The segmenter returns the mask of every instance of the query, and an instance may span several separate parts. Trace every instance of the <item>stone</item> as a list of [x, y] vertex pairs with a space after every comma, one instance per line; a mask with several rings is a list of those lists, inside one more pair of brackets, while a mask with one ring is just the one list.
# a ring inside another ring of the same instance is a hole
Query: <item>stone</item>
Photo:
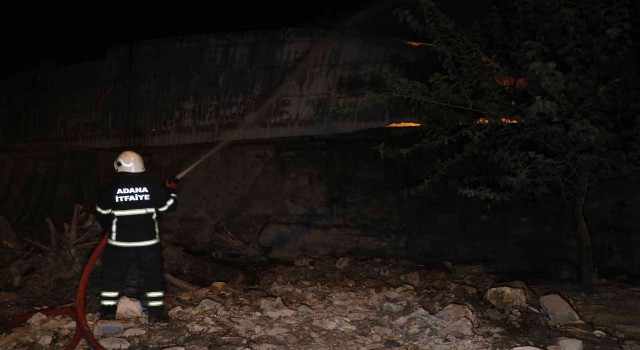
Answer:
[[143, 309], [141, 304], [139, 300], [125, 296], [122, 296], [118, 301], [116, 313], [116, 319], [130, 319], [143, 317]]
[[624, 350], [640, 350], [640, 340], [626, 340], [624, 343]]
[[313, 263], [314, 259], [311, 257], [303, 255], [299, 256], [294, 260], [294, 265], [300, 267], [309, 266]]
[[209, 299], [203, 299], [194, 310], [197, 313], [204, 313], [210, 311], [214, 312], [215, 313], [219, 310], [223, 308], [222, 304], [213, 300]]
[[625, 337], [633, 339], [640, 339], [640, 325], [632, 324], [616, 324], [614, 327], [615, 330], [621, 332], [625, 335]]
[[567, 301], [557, 294], [551, 294], [540, 297], [540, 305], [547, 314], [552, 322], [562, 325], [579, 321], [581, 319], [576, 312]]
[[38, 344], [44, 346], [48, 346], [52, 343], [53, 339], [53, 336], [50, 334], [45, 334], [41, 336], [40, 336], [37, 341]]
[[405, 308], [401, 305], [393, 303], [387, 302], [385, 304], [384, 302], [383, 309], [384, 311], [389, 312], [396, 313], [401, 311]]
[[141, 328], [136, 327], [134, 328], [130, 328], [125, 330], [123, 334], [126, 337], [134, 337], [146, 334], [147, 332], [146, 330]]
[[101, 345], [106, 349], [127, 349], [129, 348], [131, 344], [126, 340], [122, 338], [109, 337], [107, 338], [103, 338], [99, 340], [100, 345]]
[[414, 271], [414, 272], [409, 273], [401, 275], [400, 278], [403, 282], [407, 283], [415, 287], [419, 285], [420, 281], [420, 277], [419, 273]]
[[126, 327], [124, 323], [120, 321], [116, 320], [100, 320], [95, 326], [94, 332], [96, 336], [101, 336], [107, 334], [117, 334], [123, 332]]
[[475, 316], [469, 307], [465, 305], [453, 304], [449, 304], [435, 315], [438, 318], [449, 321], [453, 322], [458, 320], [462, 318], [467, 318], [473, 323], [475, 323]]
[[446, 335], [451, 335], [457, 337], [461, 337], [474, 335], [473, 324], [468, 318], [464, 317], [451, 323], [445, 327], [441, 332]]
[[517, 308], [522, 307], [527, 305], [527, 301], [526, 297], [525, 290], [519, 288], [505, 287], [497, 287], [488, 289], [484, 296], [484, 298], [488, 301], [495, 307], [501, 310], [512, 308]]
[[564, 338], [557, 341], [558, 345], [559, 345], [565, 350], [582, 350], [583, 348], [583, 341], [581, 340], [569, 338]]
[[351, 258], [347, 257], [341, 257], [336, 263], [336, 268], [341, 269], [343, 269], [347, 267], [351, 264]]

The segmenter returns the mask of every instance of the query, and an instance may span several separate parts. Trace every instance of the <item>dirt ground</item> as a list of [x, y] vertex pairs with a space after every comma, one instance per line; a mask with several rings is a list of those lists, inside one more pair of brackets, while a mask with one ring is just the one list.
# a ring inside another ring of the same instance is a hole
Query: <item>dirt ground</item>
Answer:
[[[97, 319], [99, 262], [93, 269], [86, 291], [87, 322], [97, 337], [111, 348], [147, 349], [360, 349], [509, 349], [524, 346], [562, 350], [574, 348], [556, 347], [564, 339], [580, 341], [583, 349], [640, 349], [640, 284], [626, 280], [603, 280], [589, 288], [574, 283], [520, 279], [529, 289], [528, 306], [498, 310], [483, 297], [486, 290], [505, 281], [505, 277], [491, 272], [481, 265], [461, 265], [423, 266], [402, 258], [380, 258], [360, 260], [349, 257], [314, 259], [302, 257], [293, 263], [237, 261], [224, 264], [211, 257], [195, 257], [176, 247], [165, 248], [167, 277], [167, 308], [172, 321], [167, 325], [148, 325], [143, 317], [128, 323], [119, 323], [130, 335], [107, 335], [103, 332], [106, 326]], [[0, 349], [63, 349], [74, 334], [68, 332], [70, 317], [59, 316], [17, 325], [9, 323], [12, 318], [37, 311], [74, 305], [81, 273], [92, 246], [88, 244], [71, 252], [47, 252], [3, 250], [2, 285], [0, 289], [0, 323], [4, 325], [0, 340]], [[566, 298], [581, 318], [579, 322], [559, 326], [550, 321], [537, 303], [537, 297], [554, 292]], [[466, 314], [451, 324], [443, 314], [450, 305], [462, 306]], [[61, 323], [52, 329], [43, 329], [42, 323], [55, 318]], [[128, 346], [113, 345], [113, 339], [127, 341]], [[472, 320], [468, 329], [460, 321]], [[52, 341], [43, 343], [43, 334]]]

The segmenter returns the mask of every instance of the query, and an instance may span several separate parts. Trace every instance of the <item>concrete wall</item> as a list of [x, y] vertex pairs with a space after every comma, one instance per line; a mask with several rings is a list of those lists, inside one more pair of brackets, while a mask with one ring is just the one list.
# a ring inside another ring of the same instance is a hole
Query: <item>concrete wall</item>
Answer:
[[[237, 248], [220, 241], [220, 236], [228, 233], [272, 258], [290, 260], [301, 254], [316, 256], [352, 254], [357, 256], [386, 255], [408, 256], [425, 264], [449, 262], [491, 262], [500, 270], [544, 270], [551, 274], [548, 263], [556, 261], [577, 261], [573, 223], [559, 197], [533, 202], [519, 199], [489, 208], [459, 196], [454, 188], [442, 187], [425, 197], [404, 197], [402, 187], [417, 179], [430, 159], [409, 163], [379, 158], [372, 148], [385, 140], [388, 129], [377, 129], [350, 134], [270, 140], [236, 141], [220, 149], [185, 176], [180, 183], [180, 209], [161, 218], [163, 240], [201, 254], [221, 254], [228, 257], [237, 254]], [[82, 152], [45, 152], [17, 153], [0, 157], [2, 188], [0, 214], [7, 217], [21, 237], [30, 237], [47, 245], [49, 231], [43, 218], [50, 217], [61, 231], [64, 223], [69, 223], [74, 203], [80, 203], [93, 213], [95, 189], [114, 179], [112, 163], [118, 152], [114, 149]], [[587, 204], [587, 219], [593, 236], [596, 261], [601, 275], [636, 274], [640, 267], [638, 224], [634, 214], [640, 204], [631, 193], [639, 186], [627, 184], [612, 184], [590, 198]], [[137, 149], [144, 157], [148, 172], [159, 182], [183, 170], [219, 143], [165, 147], [144, 147]]]
[[416, 49], [399, 41], [343, 36], [317, 30], [285, 29], [279, 31], [247, 32], [177, 37], [145, 41], [112, 47], [104, 60], [61, 68], [43, 68], [0, 83], [0, 145], [5, 149], [24, 149], [97, 148], [169, 145], [231, 140], [329, 134], [382, 126], [398, 116], [387, 108], [371, 105], [363, 94], [354, 94], [353, 90], [375, 75], [384, 74], [416, 61]]
[[[387, 141], [388, 128], [349, 134], [233, 143], [212, 156], [187, 175], [181, 183], [181, 210], [165, 218], [167, 240], [209, 254], [221, 249], [233, 252], [216, 240], [217, 233], [227, 230], [247, 242], [256, 242], [274, 257], [290, 261], [300, 254], [315, 256], [353, 254], [357, 256], [388, 255], [408, 256], [425, 264], [440, 264], [444, 261], [457, 262], [491, 262], [496, 269], [504, 271], [515, 270], [544, 272], [549, 277], [565, 278], [575, 271], [560, 271], [565, 268], [576, 268], [578, 259], [573, 219], [559, 196], [535, 201], [519, 198], [490, 207], [459, 196], [457, 189], [443, 186], [423, 197], [405, 197], [402, 189], [419, 178], [432, 159], [422, 158], [410, 163], [403, 160], [381, 159], [372, 148]], [[599, 273], [610, 278], [620, 274], [637, 275], [640, 270], [640, 237], [635, 233], [640, 229], [634, 214], [640, 204], [630, 192], [638, 185], [617, 183], [604, 187], [587, 200], [586, 215], [594, 243], [594, 253]], [[181, 150], [170, 149], [152, 151], [152, 169], [176, 172], [206, 150], [191, 148]]]

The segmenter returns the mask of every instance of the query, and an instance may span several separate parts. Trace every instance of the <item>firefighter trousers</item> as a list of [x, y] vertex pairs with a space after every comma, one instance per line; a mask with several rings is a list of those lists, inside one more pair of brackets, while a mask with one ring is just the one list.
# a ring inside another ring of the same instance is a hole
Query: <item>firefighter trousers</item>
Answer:
[[101, 257], [102, 263], [102, 282], [100, 290], [100, 316], [107, 318], [115, 315], [118, 300], [123, 293], [130, 271], [134, 268], [138, 269], [140, 278], [139, 285], [143, 292], [141, 303], [147, 307], [147, 313], [150, 318], [156, 318], [163, 317], [165, 311], [164, 298], [165, 287], [163, 274], [162, 253], [162, 247], [160, 243], [149, 246], [139, 247], [123, 247], [111, 245], [106, 245]]

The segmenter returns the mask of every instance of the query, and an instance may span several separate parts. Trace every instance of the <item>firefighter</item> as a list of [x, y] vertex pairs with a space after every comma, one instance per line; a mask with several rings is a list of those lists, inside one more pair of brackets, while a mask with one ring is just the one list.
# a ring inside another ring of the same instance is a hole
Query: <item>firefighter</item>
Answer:
[[139, 271], [142, 304], [146, 306], [149, 323], [168, 322], [164, 306], [165, 294], [162, 258], [158, 220], [158, 214], [174, 211], [178, 205], [177, 180], [166, 180], [163, 185], [152, 182], [145, 170], [143, 159], [138, 153], [131, 151], [123, 151], [114, 162], [117, 178], [114, 183], [101, 190], [98, 194], [96, 210], [101, 225], [108, 235], [108, 241], [102, 253], [102, 282], [100, 290], [100, 319], [115, 319], [118, 300], [122, 295], [130, 269], [135, 268]]

